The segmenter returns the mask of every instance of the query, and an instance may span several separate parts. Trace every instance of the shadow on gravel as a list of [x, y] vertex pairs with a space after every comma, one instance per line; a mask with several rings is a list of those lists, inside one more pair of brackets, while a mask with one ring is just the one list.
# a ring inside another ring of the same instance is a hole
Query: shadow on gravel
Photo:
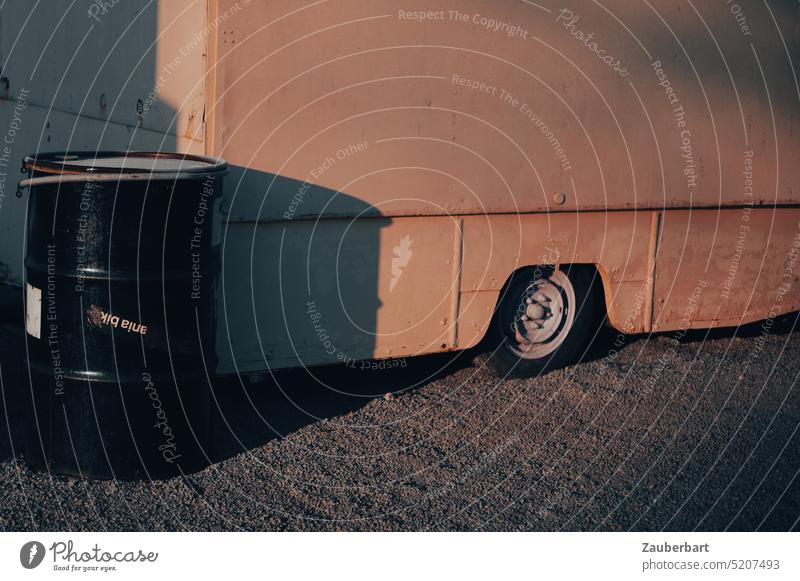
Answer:
[[[337, 366], [278, 371], [271, 375], [267, 374], [254, 384], [237, 376], [216, 379], [215, 387], [218, 409], [212, 415], [212, 448], [209, 452], [212, 462], [217, 463], [244, 452], [256, 449], [273, 440], [284, 437], [310, 424], [355, 412], [375, 399], [419, 389], [460, 369], [471, 365], [470, 353], [451, 353], [383, 362], [383, 369], [377, 361], [375, 370], [369, 362], [355, 363], [355, 367]], [[28, 384], [24, 337], [21, 322], [0, 319], [0, 378], [3, 396], [0, 400], [0, 462], [10, 460], [19, 454], [20, 444], [18, 436], [23, 430], [17, 420], [22, 416], [19, 402], [11, 396], [13, 389]]]
[[370, 362], [356, 363], [356, 367], [335, 366], [279, 371], [251, 384], [236, 376], [218, 381], [216, 392], [221, 413], [214, 422], [212, 437], [214, 444], [214, 462], [222, 461], [245, 451], [258, 448], [272, 440], [286, 436], [308, 425], [354, 412], [378, 398], [391, 398], [398, 394], [416, 390], [471, 365], [471, 353], [462, 352], [385, 361], [386, 369], [366, 369]]
[[[217, 379], [215, 390], [218, 408], [212, 423], [212, 447], [210, 454], [213, 464], [245, 452], [257, 449], [269, 442], [289, 435], [302, 428], [320, 421], [347, 415], [362, 408], [375, 399], [422, 388], [461, 369], [472, 366], [474, 350], [385, 362], [386, 368], [373, 369], [368, 363], [356, 363], [355, 367], [335, 366], [281, 371], [265, 375], [257, 382], [251, 383], [245, 378], [232, 377]], [[8, 395], [10, 385], [27, 383], [23, 332], [20, 322], [3, 317], [0, 328], [0, 371], [4, 394]], [[13, 423], [20, 415], [16, 402], [6, 397], [0, 402], [0, 462], [15, 457], [9, 436], [20, 428]], [[755, 337], [764, 333], [764, 322], [759, 322], [736, 328], [690, 331], [680, 341], [690, 343], [739, 337]], [[608, 357], [618, 332], [606, 327], [598, 335], [583, 359], [583, 363]], [[769, 335], [785, 335], [794, 331], [798, 322], [798, 312], [775, 320], [769, 331]], [[625, 346], [654, 337], [675, 337], [675, 332], [651, 335], [626, 336]]]
[[[337, 366], [281, 371], [254, 384], [249, 384], [235, 377], [219, 381], [217, 392], [224, 417], [214, 423], [214, 462], [221, 461], [247, 450], [255, 449], [274, 439], [282, 437], [313, 423], [355, 412], [374, 399], [421, 388], [472, 364], [476, 350], [462, 352], [410, 358], [387, 363], [388, 369], [365, 369]], [[756, 337], [764, 333], [764, 322], [757, 322], [736, 328], [689, 331], [680, 340], [683, 344], [713, 340]], [[608, 357], [617, 335], [616, 330], [604, 326], [583, 358], [583, 363]], [[769, 329], [769, 335], [787, 335], [795, 330], [800, 313], [794, 313], [776, 319]], [[626, 345], [649, 339], [647, 335], [627, 336]], [[650, 337], [675, 337], [675, 332], [654, 334]]]

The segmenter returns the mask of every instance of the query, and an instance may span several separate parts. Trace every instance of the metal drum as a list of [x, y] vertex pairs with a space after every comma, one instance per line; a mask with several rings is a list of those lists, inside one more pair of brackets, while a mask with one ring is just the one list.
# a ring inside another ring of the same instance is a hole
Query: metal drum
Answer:
[[24, 392], [27, 413], [23, 450], [28, 465], [57, 473], [96, 478], [158, 478], [197, 470], [207, 463], [211, 386], [216, 360], [214, 353], [214, 309], [219, 257], [215, 238], [223, 175], [228, 171], [225, 161], [196, 156], [140, 152], [52, 153], [26, 157], [23, 168], [30, 177], [19, 184], [29, 189], [25, 269], [26, 333], [30, 382]]

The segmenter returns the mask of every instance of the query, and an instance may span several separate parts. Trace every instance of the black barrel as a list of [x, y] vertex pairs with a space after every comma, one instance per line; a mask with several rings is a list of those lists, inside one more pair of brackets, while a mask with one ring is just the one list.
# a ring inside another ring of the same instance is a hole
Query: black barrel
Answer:
[[216, 364], [214, 349], [214, 310], [218, 268], [217, 221], [226, 162], [198, 156], [144, 152], [43, 153], [25, 158], [24, 167], [30, 176], [20, 184], [29, 188], [26, 249], [26, 332], [30, 383], [25, 393], [26, 427], [22, 451], [28, 465], [57, 473], [96, 478], [160, 478], [194, 471], [207, 464], [213, 374]]

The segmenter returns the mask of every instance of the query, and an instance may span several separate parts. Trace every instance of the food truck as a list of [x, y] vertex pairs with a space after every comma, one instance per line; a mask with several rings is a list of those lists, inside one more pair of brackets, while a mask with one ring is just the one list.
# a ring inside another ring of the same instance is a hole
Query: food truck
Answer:
[[[17, 124], [3, 160], [13, 168], [25, 154], [44, 149], [157, 149], [224, 158], [230, 164], [223, 201], [212, 216], [222, 263], [216, 301], [218, 374], [248, 374], [270, 369], [390, 359], [488, 346], [493, 367], [502, 373], [530, 374], [577, 361], [603, 321], [625, 334], [743, 325], [799, 309], [800, 209], [798, 205], [800, 6], [796, 3], [663, 2], [515, 0], [371, 0], [190, 0], [91, 4], [87, 11], [37, 11], [38, 34], [16, 34], [27, 27], [25, 10], [2, 11], [3, 115]], [[3, 271], [7, 282], [21, 284], [22, 212], [10, 195], [8, 178], [0, 211]]]

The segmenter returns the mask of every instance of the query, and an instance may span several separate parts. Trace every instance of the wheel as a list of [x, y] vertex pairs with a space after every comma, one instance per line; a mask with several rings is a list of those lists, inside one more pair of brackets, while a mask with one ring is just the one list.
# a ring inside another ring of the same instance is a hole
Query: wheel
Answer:
[[516, 272], [502, 292], [489, 332], [487, 345], [490, 349], [481, 357], [489, 367], [502, 377], [530, 377], [577, 362], [585, 352], [601, 319], [601, 300], [594, 269], [584, 266], [572, 266], [564, 270], [547, 267], [533, 267]]

